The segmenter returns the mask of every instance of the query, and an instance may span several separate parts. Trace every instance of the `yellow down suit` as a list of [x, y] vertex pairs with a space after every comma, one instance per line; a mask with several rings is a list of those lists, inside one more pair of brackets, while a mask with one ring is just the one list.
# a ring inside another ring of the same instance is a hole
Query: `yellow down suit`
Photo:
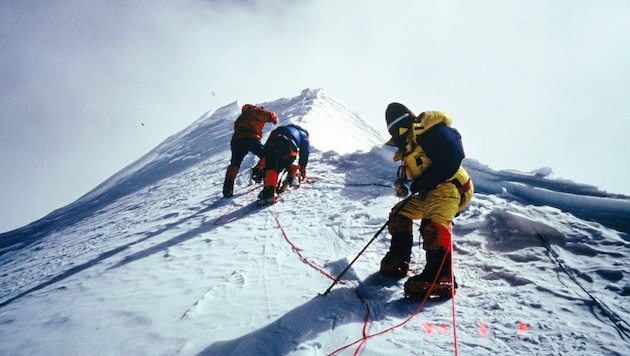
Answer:
[[[401, 161], [406, 178], [411, 184], [412, 196], [406, 201], [402, 201], [391, 210], [408, 219], [403, 219], [392, 214], [388, 230], [393, 236], [397, 233], [411, 234], [412, 220], [423, 219], [421, 230], [423, 238], [423, 250], [438, 248], [450, 250], [451, 236], [451, 223], [455, 216], [467, 206], [473, 195], [474, 189], [468, 173], [461, 165], [464, 156], [459, 133], [451, 127], [451, 117], [447, 113], [436, 111], [427, 111], [414, 119], [409, 128], [402, 127], [398, 130], [404, 135], [407, 144], [394, 154], [393, 161]], [[399, 210], [401, 203], [405, 205]]]

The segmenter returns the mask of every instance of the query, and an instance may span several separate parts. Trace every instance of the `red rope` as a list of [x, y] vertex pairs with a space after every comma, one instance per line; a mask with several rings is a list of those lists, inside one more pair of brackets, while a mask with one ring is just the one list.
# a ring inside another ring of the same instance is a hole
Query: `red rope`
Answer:
[[[365, 334], [367, 326], [368, 325], [364, 324], [364, 336], [362, 338], [358, 339], [351, 343], [341, 347], [329, 354], [329, 356], [334, 355], [359, 343], [360, 343], [354, 355], [358, 355], [365, 344], [369, 339], [382, 335], [398, 328], [406, 324], [418, 314], [419, 314], [428, 299], [430, 293], [428, 293], [411, 315], [401, 322], [383, 330], [372, 334]], [[366, 306], [367, 302], [361, 297], [360, 297]], [[435, 281], [432, 285], [430, 291], [434, 287]], [[366, 324], [368, 321], [367, 316], [366, 318]], [[359, 294], [357, 289], [357, 293]]]
[[458, 344], [457, 331], [456, 313], [455, 300], [455, 285], [454, 276], [453, 253], [452, 230], [452, 225], [450, 226], [451, 236], [451, 240], [449, 248], [451, 255], [451, 287], [452, 285], [451, 292], [452, 309], [453, 327], [453, 333], [454, 343], [455, 355], [458, 356], [459, 354]]
[[355, 291], [357, 295], [366, 308], [366, 316], [364, 321], [364, 325], [362, 331], [362, 336], [363, 336], [362, 340], [354, 354], [355, 356], [360, 354], [360, 352], [367, 341], [368, 339], [368, 329], [370, 321], [371, 311], [369, 305], [366, 300], [361, 294], [359, 291], [358, 287], [355, 287]]
[[229, 214], [238, 206], [243, 206], [243, 202], [249, 199], [254, 193], [257, 187], [257, 184], [255, 184], [251, 191], [242, 199], [235, 203], [231, 205], [229, 209], [223, 214], [216, 219], [213, 223], [215, 226], [224, 225], [230, 223], [239, 219], [246, 215], [249, 210], [248, 210], [241, 215], [228, 219], [230, 220], [221, 221]]
[[[420, 313], [425, 304], [428, 299], [431, 292], [437, 282], [438, 276], [436, 275], [428, 292], [418, 306], [411, 315], [401, 322], [383, 330], [372, 334], [367, 334], [367, 330], [370, 314], [370, 310], [366, 300], [359, 292], [358, 287], [356, 290], [357, 295], [368, 310], [367, 313], [363, 328], [363, 337], [332, 352], [329, 356], [334, 355], [359, 343], [357, 349], [354, 354], [355, 356], [359, 355], [363, 347], [369, 339], [373, 338], [394, 330], [406, 324], [413, 319], [416, 315]], [[454, 335], [455, 355], [459, 355], [456, 327], [455, 293], [455, 289], [452, 288], [451, 295], [452, 304], [453, 324]], [[451, 271], [453, 271], [452, 244], [452, 238], [450, 247], [451, 253]], [[446, 258], [446, 253], [439, 268], [440, 271], [444, 265]], [[454, 286], [454, 273], [451, 273], [451, 285]]]
[[[334, 355], [359, 343], [354, 355], [358, 356], [369, 339], [379, 336], [396, 329], [406, 324], [418, 314], [419, 314], [427, 300], [437, 281], [438, 277], [436, 276], [427, 294], [411, 315], [401, 322], [383, 330], [372, 334], [368, 334], [368, 328], [370, 323], [371, 311], [366, 299], [360, 292], [357, 286], [355, 292], [360, 300], [366, 306], [366, 315], [362, 331], [362, 337], [351, 343], [341, 347], [328, 355]], [[336, 278], [312, 262], [301, 253], [300, 250], [289, 237], [284, 227], [280, 221], [277, 211], [274, 204], [273, 214], [277, 224], [285, 239], [292, 249], [299, 257], [302, 262], [308, 265], [330, 279], [334, 281]], [[245, 214], [231, 219], [225, 222], [220, 221], [230, 213], [233, 209], [251, 196], [255, 190], [255, 187], [245, 198], [231, 206], [224, 214], [215, 220], [214, 225], [222, 225], [236, 220], [244, 216]], [[451, 294], [452, 303], [453, 325], [454, 335], [455, 355], [459, 355], [458, 348], [456, 326], [455, 293], [454, 287]], [[454, 275], [452, 272], [451, 277], [451, 285], [454, 285]], [[444, 264], [446, 258], [446, 254], [439, 269], [441, 270]], [[451, 255], [451, 272], [453, 269], [453, 259]], [[452, 256], [452, 238], [450, 248]], [[347, 283], [344, 281], [338, 281], [342, 284]]]
[[[284, 227], [280, 221], [279, 216], [276, 209], [274, 204], [273, 214], [277, 224], [283, 235], [285, 239], [289, 244], [294, 252], [298, 255], [301, 261], [319, 272], [331, 280], [335, 280], [335, 277], [331, 275], [327, 272], [312, 262], [301, 253], [299, 248], [292, 242], [287, 233]], [[346, 282], [340, 281], [341, 284]]]

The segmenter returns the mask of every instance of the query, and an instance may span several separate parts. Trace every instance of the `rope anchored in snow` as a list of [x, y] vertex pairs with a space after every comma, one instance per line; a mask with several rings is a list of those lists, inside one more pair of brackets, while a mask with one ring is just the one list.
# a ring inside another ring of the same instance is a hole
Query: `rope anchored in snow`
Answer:
[[[216, 226], [224, 225], [230, 223], [239, 219], [243, 217], [253, 210], [256, 207], [255, 202], [250, 204], [249, 206], [243, 206], [244, 202], [249, 199], [254, 193], [256, 189], [256, 185], [243, 199], [238, 202], [231, 205], [229, 209], [215, 220], [213, 223]], [[234, 212], [234, 209], [239, 206], [241, 206], [240, 210]]]
[[544, 246], [549, 252], [553, 258], [560, 267], [570, 278], [574, 282], [579, 286], [602, 311], [612, 322], [617, 330], [619, 331], [621, 337], [630, 338], [630, 324], [618, 316], [613, 311], [584, 288], [559, 258], [558, 254], [553, 250], [545, 237], [541, 234], [537, 232], [537, 236], [542, 240]]
[[[371, 313], [370, 312], [369, 306], [364, 296], [360, 292], [358, 286], [356, 289], [356, 293], [359, 298], [366, 307], [367, 309], [367, 313], [363, 329], [363, 336], [351, 343], [341, 347], [332, 352], [328, 356], [334, 355], [355, 345], [359, 344], [354, 354], [355, 356], [359, 355], [363, 347], [369, 339], [379, 336], [394, 330], [403, 326], [412, 320], [417, 315], [421, 312], [430, 296], [431, 291], [437, 282], [438, 277], [436, 277], [433, 281], [428, 293], [424, 296], [422, 300], [415, 310], [405, 319], [401, 322], [383, 330], [370, 334], [367, 331]], [[455, 291], [453, 288], [451, 296], [452, 306], [453, 328], [454, 350], [455, 356], [459, 355], [457, 331], [455, 300]], [[440, 270], [441, 270], [446, 260], [445, 256], [440, 266]], [[453, 268], [453, 260], [451, 257], [451, 271]], [[454, 283], [454, 277], [451, 277], [451, 282]], [[452, 240], [451, 242], [450, 248], [452, 252]]]
[[[436, 276], [428, 292], [424, 297], [422, 301], [413, 313], [407, 318], [400, 323], [379, 332], [368, 334], [367, 329], [370, 317], [370, 311], [369, 306], [357, 287], [355, 292], [367, 309], [367, 313], [363, 329], [363, 337], [332, 352], [329, 356], [337, 353], [355, 345], [359, 344], [354, 355], [358, 355], [367, 341], [371, 338], [381, 335], [398, 328], [406, 324], [418, 314], [422, 310], [432, 291], [437, 281], [438, 277]], [[324, 296], [328, 294], [334, 286], [338, 283], [348, 270], [365, 251], [368, 247], [389, 224], [389, 219], [373, 236], [366, 245], [348, 265], [339, 275], [322, 295]], [[455, 355], [459, 355], [456, 328], [455, 292], [453, 288], [451, 294], [452, 305]], [[393, 213], [394, 215], [400, 212], [412, 196], [408, 196]], [[446, 254], [440, 266], [441, 271], [446, 258]], [[450, 282], [454, 285], [453, 275]], [[452, 240], [451, 242], [450, 249], [452, 254]], [[453, 268], [451, 257], [451, 271]]]
[[294, 252], [297, 254], [301, 261], [308, 265], [322, 274], [331, 280], [335, 280], [335, 277], [331, 275], [327, 272], [312, 262], [301, 253], [299, 248], [295, 245], [289, 237], [286, 231], [280, 221], [279, 216], [276, 209], [274, 204], [273, 214], [277, 224], [285, 239], [289, 244]]
[[[427, 294], [414, 312], [409, 315], [406, 319], [399, 323], [384, 330], [375, 333], [369, 334], [368, 329], [370, 322], [371, 314], [371, 310], [366, 299], [360, 292], [358, 287], [354, 287], [357, 296], [366, 308], [366, 315], [362, 331], [363, 336], [359, 339], [328, 354], [333, 355], [357, 344], [359, 344], [354, 354], [358, 356], [368, 340], [375, 337], [379, 336], [405, 325], [419, 313], [420, 313], [429, 297], [430, 293]], [[287, 232], [281, 222], [277, 211], [274, 204], [273, 211], [273, 215], [280, 230], [294, 252], [299, 256], [300, 260], [333, 281], [333, 282], [324, 295], [328, 294], [337, 283], [344, 284], [347, 282], [341, 279], [345, 273], [367, 248], [371, 243], [384, 229], [388, 225], [388, 221], [384, 224], [365, 247], [337, 278], [333, 276], [320, 267], [316, 265], [307, 258], [293, 242], [289, 237]], [[458, 355], [455, 314], [455, 294], [453, 289], [452, 297], [453, 318], [455, 350], [455, 354]], [[220, 225], [231, 222], [241, 217], [246, 214], [240, 214], [235, 218], [231, 218], [226, 221], [222, 221], [230, 212], [233, 207], [215, 221], [215, 225]], [[398, 213], [406, 203], [405, 202], [394, 212]], [[248, 194], [246, 199], [252, 194]], [[235, 204], [236, 207], [241, 204]]]
[[[333, 279], [333, 282], [322, 295], [324, 296], [328, 294], [332, 289], [341, 279], [345, 274], [371, 244], [380, 234], [388, 225], [390, 221], [388, 219], [379, 229], [373, 236], [359, 253], [355, 257], [345, 268], [338, 276], [337, 278]], [[392, 215], [395, 215], [399, 213], [409, 201], [413, 195], [411, 195], [404, 200], [393, 213]]]

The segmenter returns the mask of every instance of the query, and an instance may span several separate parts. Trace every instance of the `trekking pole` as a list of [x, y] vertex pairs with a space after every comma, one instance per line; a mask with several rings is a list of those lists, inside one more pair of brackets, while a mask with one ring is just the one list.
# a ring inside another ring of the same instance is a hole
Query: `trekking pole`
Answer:
[[282, 193], [286, 190], [287, 182], [285, 178], [288, 178], [289, 173], [287, 169], [285, 168], [279, 175], [276, 187], [278, 193]]
[[333, 282], [323, 294], [320, 295], [324, 296], [327, 295], [331, 290], [341, 279], [345, 274], [358, 259], [366, 250], [371, 244], [380, 234], [390, 222], [391, 216], [398, 214], [403, 208], [407, 203], [413, 195], [408, 196], [410, 197], [405, 198], [402, 202], [390, 216], [390, 217], [380, 228], [368, 242], [365, 246], [334, 280]]
[[277, 180], [276, 189], [279, 190], [282, 188], [282, 182], [284, 178], [285, 172], [286, 174], [286, 168], [285, 170], [281, 171], [279, 175], [278, 176]]

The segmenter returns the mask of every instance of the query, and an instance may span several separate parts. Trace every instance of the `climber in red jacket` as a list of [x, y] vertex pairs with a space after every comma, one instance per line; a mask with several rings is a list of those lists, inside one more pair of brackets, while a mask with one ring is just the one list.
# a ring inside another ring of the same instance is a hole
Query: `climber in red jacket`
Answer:
[[264, 125], [268, 123], [278, 124], [278, 118], [275, 113], [260, 107], [249, 104], [245, 104], [242, 108], [242, 113], [236, 120], [234, 124], [234, 132], [231, 141], [231, 160], [230, 164], [227, 168], [223, 188], [223, 197], [229, 197], [233, 196], [233, 191], [234, 181], [239, 171], [240, 166], [245, 156], [250, 152], [254, 153], [259, 158], [263, 156], [263, 151], [264, 147], [261, 142]]

